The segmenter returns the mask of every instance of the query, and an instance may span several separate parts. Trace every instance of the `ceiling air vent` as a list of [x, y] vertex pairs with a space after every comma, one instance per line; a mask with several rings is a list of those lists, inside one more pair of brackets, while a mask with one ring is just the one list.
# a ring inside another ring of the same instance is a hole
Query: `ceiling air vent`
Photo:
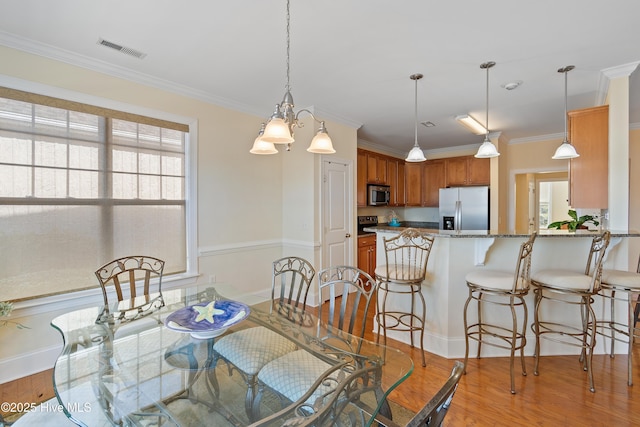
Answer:
[[100, 38], [98, 41], [98, 44], [118, 51], [125, 54], [136, 57], [136, 58], [143, 59], [147, 54], [132, 48], [125, 47], [116, 43]]

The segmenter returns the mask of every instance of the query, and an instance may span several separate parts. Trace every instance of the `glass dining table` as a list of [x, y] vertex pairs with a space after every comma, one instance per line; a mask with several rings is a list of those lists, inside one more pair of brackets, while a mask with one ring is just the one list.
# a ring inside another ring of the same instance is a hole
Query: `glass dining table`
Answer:
[[[104, 320], [107, 307], [93, 307], [70, 312], [54, 318], [50, 324], [62, 334], [64, 347], [54, 366], [54, 389], [61, 411], [76, 425], [92, 427], [119, 425], [207, 426], [358, 425], [371, 425], [377, 412], [393, 418], [387, 396], [414, 371], [411, 357], [399, 350], [330, 329], [320, 323], [316, 315], [298, 308], [240, 295], [226, 298], [209, 285], [175, 289], [162, 292], [162, 305], [132, 319]], [[256, 326], [267, 327], [330, 365], [325, 378], [319, 378], [314, 387], [322, 386], [323, 396], [311, 402], [306, 397], [318, 395], [311, 389], [299, 402], [290, 402], [275, 394], [266, 394], [260, 402], [260, 419], [250, 422], [245, 410], [246, 383], [227, 363], [216, 356], [213, 346], [217, 338], [241, 329]], [[193, 330], [179, 320], [186, 311], [194, 310], [194, 316], [214, 315], [223, 311], [205, 311], [217, 307], [227, 307], [233, 305], [247, 308], [209, 330]]]

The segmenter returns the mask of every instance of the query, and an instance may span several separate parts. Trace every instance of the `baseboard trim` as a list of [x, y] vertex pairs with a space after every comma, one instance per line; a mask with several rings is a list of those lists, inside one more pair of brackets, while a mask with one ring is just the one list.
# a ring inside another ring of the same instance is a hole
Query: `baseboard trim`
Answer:
[[0, 360], [0, 385], [47, 370], [52, 369], [63, 348], [61, 344], [60, 346], [52, 346], [38, 349], [32, 352], [20, 354], [19, 356]]

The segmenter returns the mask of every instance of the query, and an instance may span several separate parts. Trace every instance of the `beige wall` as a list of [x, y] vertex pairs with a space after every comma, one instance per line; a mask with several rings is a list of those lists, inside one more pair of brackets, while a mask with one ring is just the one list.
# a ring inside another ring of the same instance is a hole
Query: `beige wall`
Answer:
[[[69, 95], [69, 99], [90, 103], [106, 100], [124, 110], [134, 108], [138, 113], [174, 119], [182, 118], [197, 125], [197, 251], [192, 256], [197, 258], [201, 280], [207, 282], [213, 275], [219, 283], [233, 284], [237, 292], [258, 293], [270, 290], [270, 271], [272, 261], [280, 256], [294, 254], [308, 258], [319, 268], [321, 263], [320, 190], [320, 156], [306, 152], [317, 126], [306, 119], [304, 128], [296, 130], [296, 139], [291, 152], [268, 156], [253, 155], [249, 152], [263, 118], [228, 109], [178, 94], [0, 46], [0, 84], [11, 87], [11, 83], [28, 86], [19, 88], [38, 92], [38, 88], [48, 88], [55, 92]], [[0, 383], [51, 367], [61, 348], [61, 337], [49, 324], [50, 320], [64, 310], [53, 304], [42, 307], [36, 306], [15, 310], [13, 318], [31, 327], [26, 331], [0, 327], [0, 343], [10, 339], [13, 344], [0, 346]], [[327, 126], [337, 151], [336, 156], [356, 162], [357, 129], [327, 120]], [[93, 304], [100, 304], [101, 298], [97, 293]], [[265, 106], [265, 116], [271, 112], [271, 106]], [[355, 188], [353, 209], [355, 213]]]

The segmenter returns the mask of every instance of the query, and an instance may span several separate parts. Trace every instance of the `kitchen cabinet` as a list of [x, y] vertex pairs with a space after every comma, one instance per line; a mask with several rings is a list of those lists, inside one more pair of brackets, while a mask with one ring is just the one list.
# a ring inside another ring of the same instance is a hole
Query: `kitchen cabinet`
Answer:
[[366, 272], [374, 278], [375, 278], [376, 257], [376, 234], [371, 234], [358, 237], [358, 268]]
[[608, 118], [609, 114], [608, 105], [586, 109], [570, 111], [568, 115], [568, 124], [569, 140], [575, 148], [580, 157], [569, 160], [569, 205], [574, 208], [608, 209]]
[[403, 160], [392, 158], [388, 158], [387, 163], [387, 180], [390, 187], [390, 206], [405, 206], [406, 201], [405, 196], [405, 164]]
[[387, 156], [375, 153], [369, 152], [367, 154], [367, 182], [373, 184], [387, 184]]
[[405, 165], [406, 203], [406, 206], [422, 206], [422, 197], [423, 175], [423, 162], [414, 163], [408, 161]]
[[464, 156], [460, 157], [446, 158], [446, 186], [483, 185], [490, 185], [490, 159], [476, 158], [473, 156]]
[[374, 184], [389, 185], [391, 194], [390, 206], [405, 206], [406, 195], [405, 192], [406, 187], [405, 180], [405, 165], [404, 160], [378, 153], [372, 152], [362, 149], [357, 149], [357, 206], [362, 207], [367, 206], [367, 184]]
[[356, 166], [357, 172], [357, 207], [363, 207], [367, 205], [367, 152], [358, 148], [357, 153], [357, 162]]
[[446, 165], [444, 159], [439, 159], [437, 160], [428, 160], [424, 163], [423, 170], [423, 177], [422, 206], [429, 207], [439, 207], [439, 189], [446, 187], [446, 180], [445, 169]]

